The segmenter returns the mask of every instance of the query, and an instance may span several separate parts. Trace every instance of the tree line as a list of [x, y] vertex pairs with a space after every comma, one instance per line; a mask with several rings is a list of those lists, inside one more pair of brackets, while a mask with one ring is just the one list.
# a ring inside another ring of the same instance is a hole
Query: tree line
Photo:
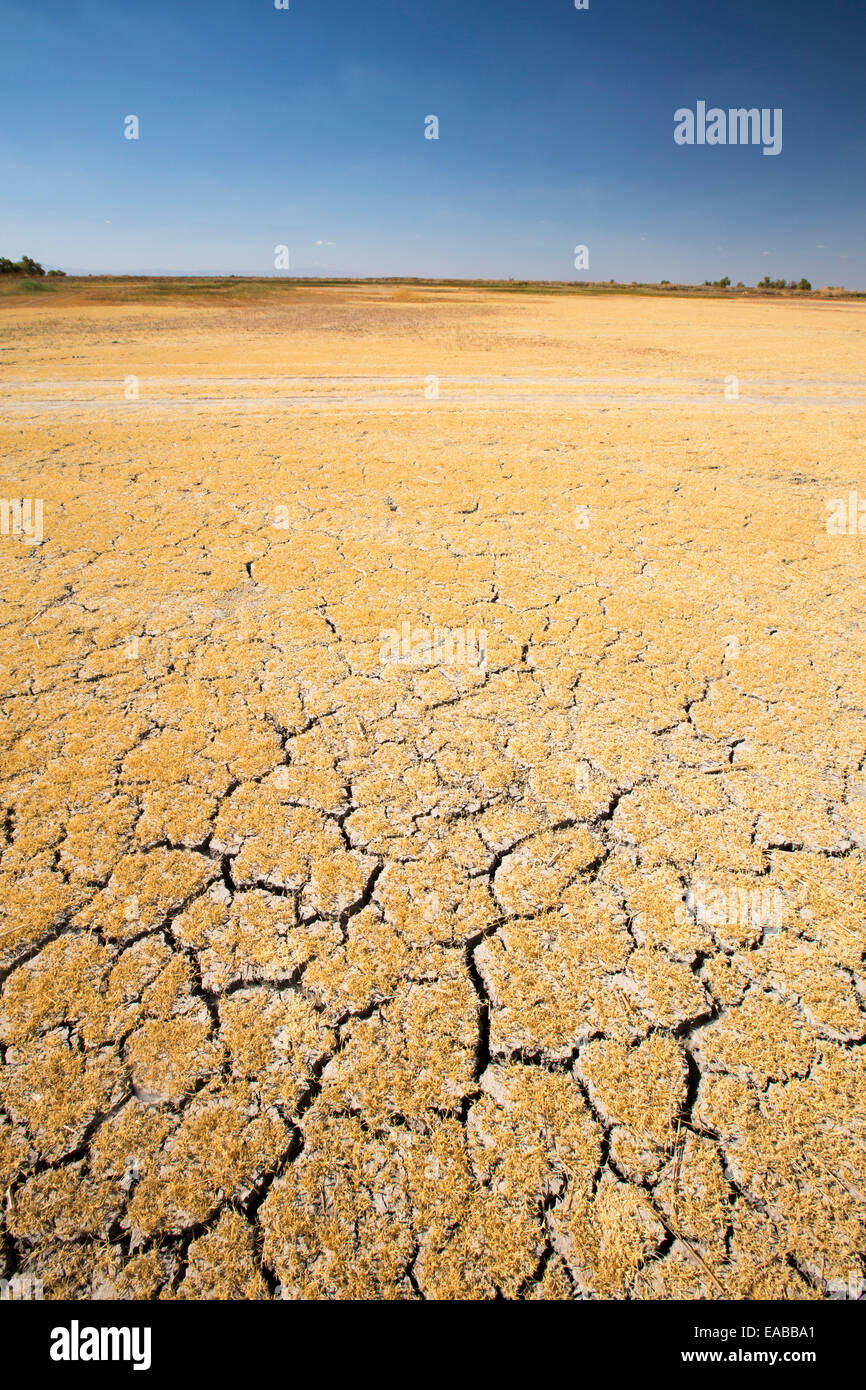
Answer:
[[[757, 283], [757, 288], [770, 289], [784, 289], [806, 291], [811, 291], [813, 285], [804, 277], [798, 282], [791, 280], [786, 282], [784, 279], [772, 280], [769, 276], [765, 276], [762, 280]], [[703, 281], [704, 286], [727, 288], [732, 284], [730, 277], [726, 276], [715, 282], [708, 280]], [[736, 288], [740, 289], [745, 288], [744, 282], [738, 282]]]
[[[13, 261], [9, 258], [0, 256], [0, 275], [5, 274], [26, 275], [32, 277], [41, 277], [46, 275], [44, 267], [37, 261], [29, 256], [25, 255], [18, 261]], [[46, 274], [51, 277], [62, 277], [66, 273], [60, 270], [49, 270]]]

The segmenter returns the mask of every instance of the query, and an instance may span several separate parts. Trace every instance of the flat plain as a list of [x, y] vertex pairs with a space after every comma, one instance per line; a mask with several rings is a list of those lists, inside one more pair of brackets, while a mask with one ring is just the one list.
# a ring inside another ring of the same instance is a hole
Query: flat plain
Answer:
[[[42, 539], [3, 534], [0, 677], [0, 1274], [33, 1274], [49, 1298], [821, 1298], [849, 1290], [862, 1275], [866, 1205], [866, 940], [866, 689], [863, 612], [866, 500], [866, 304], [496, 292], [380, 286], [236, 286], [82, 285], [0, 299], [0, 434], [3, 498], [42, 502]], [[847, 524], [827, 530], [838, 498]]]

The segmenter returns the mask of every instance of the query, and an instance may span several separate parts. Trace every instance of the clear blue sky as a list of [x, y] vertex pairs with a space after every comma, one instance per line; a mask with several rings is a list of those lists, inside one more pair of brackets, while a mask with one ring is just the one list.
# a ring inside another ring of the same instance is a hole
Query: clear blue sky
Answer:
[[[766, 274], [866, 289], [866, 9], [861, 0], [591, 0], [587, 12], [564, 0], [295, 0], [279, 12], [270, 0], [27, 0], [26, 4], [0, 2], [3, 80], [0, 86], [0, 255], [31, 254], [47, 265], [88, 272], [274, 273], [274, 245], [290, 246], [292, 274], [702, 280], [727, 275], [751, 284]], [[759, 147], [679, 147], [673, 141], [674, 111], [702, 100], [720, 107], [783, 108], [783, 153], [767, 158]], [[579, 242], [590, 247], [590, 271], [575, 272], [572, 249]], [[124, 117], [140, 118], [140, 140], [123, 139]], [[424, 139], [424, 117], [439, 116], [440, 140]]]

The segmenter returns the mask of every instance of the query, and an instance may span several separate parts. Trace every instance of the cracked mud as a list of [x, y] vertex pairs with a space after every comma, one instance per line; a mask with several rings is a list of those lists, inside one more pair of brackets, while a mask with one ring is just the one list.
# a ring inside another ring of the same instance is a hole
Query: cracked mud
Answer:
[[[366, 288], [300, 289], [255, 303], [57, 301], [2, 308], [3, 496], [44, 498], [43, 543], [3, 535], [0, 835], [0, 1273], [36, 1275], [49, 1298], [822, 1298], [863, 1270], [866, 1165], [864, 908], [866, 869], [863, 593], [866, 537], [828, 535], [825, 501], [865, 487], [862, 415], [865, 310], [859, 305], [489, 295]], [[402, 627], [485, 632], [485, 663], [382, 662], [382, 632]], [[741, 378], [740, 400], [724, 399], [728, 374]]]

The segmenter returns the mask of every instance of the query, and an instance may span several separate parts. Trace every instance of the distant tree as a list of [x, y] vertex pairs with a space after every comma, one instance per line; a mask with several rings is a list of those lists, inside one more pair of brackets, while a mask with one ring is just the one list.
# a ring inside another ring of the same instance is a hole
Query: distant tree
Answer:
[[0, 274], [12, 274], [16, 273], [16, 265], [8, 258], [4, 257], [0, 257]]
[[30, 276], [43, 276], [45, 272], [42, 265], [29, 256], [24, 255], [16, 265], [16, 270], [20, 273]]
[[59, 269], [52, 269], [47, 272], [48, 278], [54, 277], [59, 278], [65, 277], [66, 274], [67, 273]]
[[802, 291], [811, 291], [812, 287], [810, 282], [805, 278], [801, 278], [797, 286], [798, 289]]
[[726, 288], [730, 286], [731, 282], [730, 277], [725, 276], [721, 279], [715, 283], [717, 287]]

